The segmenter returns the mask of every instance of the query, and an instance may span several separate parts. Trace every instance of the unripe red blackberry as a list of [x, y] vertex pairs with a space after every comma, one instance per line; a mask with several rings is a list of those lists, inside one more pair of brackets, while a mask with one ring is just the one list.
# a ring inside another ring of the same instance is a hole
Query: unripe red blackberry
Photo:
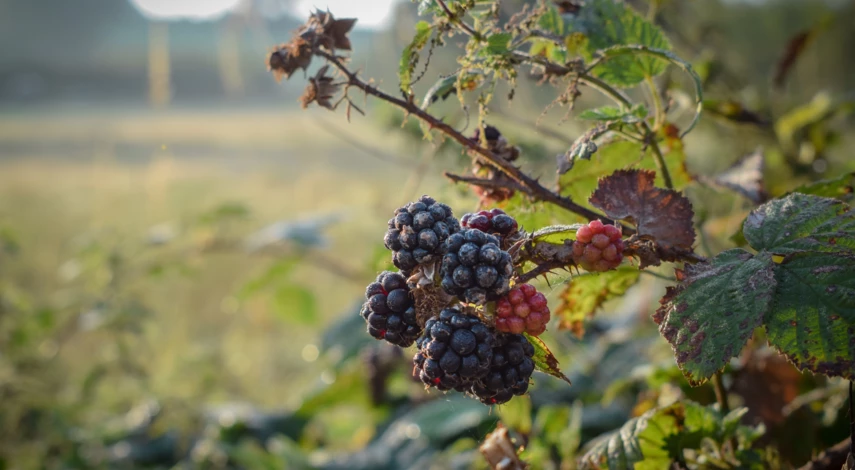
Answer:
[[502, 237], [510, 235], [518, 231], [518, 224], [516, 220], [500, 209], [495, 208], [488, 211], [480, 211], [476, 213], [468, 213], [463, 216], [460, 221], [462, 227], [476, 229], [489, 234], [497, 234]]
[[578, 229], [576, 235], [576, 239], [573, 245], [573, 257], [576, 263], [588, 271], [604, 272], [615, 268], [620, 265], [623, 259], [624, 244], [621, 238], [621, 228], [611, 225], [604, 225], [600, 220], [595, 220]]
[[507, 295], [499, 299], [496, 304], [496, 321], [495, 326], [498, 331], [519, 334], [525, 332], [533, 336], [537, 336], [543, 333], [550, 318], [550, 311], [548, 307], [546, 297], [530, 284], [523, 284], [514, 287]]
[[498, 334], [496, 338], [496, 345], [493, 349], [493, 359], [488, 373], [482, 378], [477, 380], [471, 387], [471, 393], [483, 403], [489, 405], [506, 403], [513, 397], [525, 394], [528, 390], [530, 378], [535, 368], [533, 360], [534, 348], [524, 336], [517, 334]]
[[452, 210], [446, 205], [438, 202], [428, 196], [423, 196], [416, 202], [410, 203], [396, 210], [395, 215], [388, 223], [388, 230], [384, 238], [385, 247], [393, 251], [393, 263], [402, 273], [409, 275], [419, 264], [425, 264], [438, 260], [444, 252], [443, 244], [449, 236], [460, 231], [459, 223], [453, 216]]
[[495, 334], [477, 317], [466, 314], [455, 308], [449, 308], [442, 311], [438, 317], [429, 319], [426, 324], [424, 335], [417, 340], [418, 351], [414, 357], [414, 373], [427, 385], [444, 391], [452, 389], [463, 391], [470, 387], [474, 381], [485, 376], [488, 372], [492, 363]]
[[413, 299], [404, 277], [399, 273], [384, 271], [366, 289], [366, 300], [360, 312], [368, 324], [368, 331], [371, 336], [379, 340], [381, 339], [398, 346], [406, 347], [412, 344], [418, 337], [422, 331], [417, 321]]
[[445, 253], [440, 268], [442, 279], [442, 287], [448, 294], [457, 296], [466, 302], [480, 304], [497, 299], [506, 294], [509, 289], [509, 281], [513, 271], [513, 264], [510, 255], [501, 249], [499, 238], [474, 229], [465, 229], [461, 232], [450, 236], [445, 243]]

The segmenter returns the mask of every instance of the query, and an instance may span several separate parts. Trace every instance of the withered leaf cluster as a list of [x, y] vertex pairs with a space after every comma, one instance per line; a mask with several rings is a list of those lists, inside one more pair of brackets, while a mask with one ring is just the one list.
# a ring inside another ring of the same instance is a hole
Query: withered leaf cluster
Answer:
[[315, 76], [309, 78], [309, 82], [303, 94], [300, 98], [302, 107], [307, 108], [312, 102], [316, 102], [321, 106], [330, 110], [334, 110], [334, 105], [331, 101], [340, 88], [341, 84], [334, 83], [332, 77], [326, 75], [329, 66], [325, 65], [318, 70]]
[[335, 19], [331, 13], [318, 10], [309, 17], [308, 21], [297, 29], [291, 41], [275, 48], [268, 57], [268, 67], [277, 80], [288, 79], [298, 69], [306, 70], [311, 62], [314, 49], [321, 48], [333, 53], [337, 50], [351, 50], [351, 43], [347, 35], [356, 23], [356, 18]]

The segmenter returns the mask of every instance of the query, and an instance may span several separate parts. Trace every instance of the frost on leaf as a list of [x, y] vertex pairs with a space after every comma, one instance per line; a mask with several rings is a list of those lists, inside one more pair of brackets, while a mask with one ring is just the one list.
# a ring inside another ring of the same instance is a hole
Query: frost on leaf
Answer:
[[723, 368], [731, 358], [739, 354], [756, 327], [760, 326], [771, 306], [776, 283], [771, 255], [765, 252], [754, 256], [742, 249], [733, 249], [720, 254], [709, 262], [687, 266], [681, 276], [682, 282], [676, 286], [668, 288], [665, 296], [660, 300], [661, 306], [654, 315], [654, 320], [659, 326], [659, 330], [674, 349], [678, 365], [691, 384], [698, 385]]
[[655, 245], [655, 253], [642, 259], [642, 267], [651, 264], [658, 264], [658, 260], [675, 261], [680, 253], [690, 253], [695, 239], [695, 232], [692, 224], [693, 212], [691, 202], [678, 192], [654, 187], [655, 173], [651, 171], [639, 170], [620, 170], [607, 177], [600, 179], [598, 187], [589, 200], [592, 205], [602, 210], [610, 217], [617, 219], [626, 219], [636, 224], [639, 240], [652, 239]]
[[772, 309], [766, 320], [766, 330], [769, 343], [780, 351], [800, 369], [851, 380], [855, 379], [855, 255], [804, 253], [787, 257], [776, 269], [778, 284]]
[[542, 340], [526, 333], [524, 335], [534, 348], [535, 352], [532, 358], [535, 364], [536, 370], [543, 372], [565, 381], [569, 384], [571, 383], [568, 377], [561, 372], [558, 361]]
[[797, 193], [793, 193], [781, 199], [774, 200], [758, 208], [749, 214], [743, 226], [743, 232], [747, 241], [754, 249], [765, 250], [781, 255], [810, 251], [829, 253], [842, 252], [851, 253], [855, 252], [855, 214], [848, 205], [838, 200]]

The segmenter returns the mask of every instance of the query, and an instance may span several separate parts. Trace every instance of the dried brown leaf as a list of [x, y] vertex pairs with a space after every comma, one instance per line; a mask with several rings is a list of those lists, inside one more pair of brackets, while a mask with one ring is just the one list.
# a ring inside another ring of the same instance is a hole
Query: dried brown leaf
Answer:
[[666, 261], [678, 252], [691, 252], [695, 237], [695, 232], [692, 224], [693, 212], [691, 202], [677, 191], [658, 188], [654, 186], [655, 172], [643, 170], [620, 170], [607, 177], [600, 179], [598, 187], [589, 200], [592, 205], [602, 210], [611, 218], [628, 220], [636, 224], [639, 237], [651, 237]]

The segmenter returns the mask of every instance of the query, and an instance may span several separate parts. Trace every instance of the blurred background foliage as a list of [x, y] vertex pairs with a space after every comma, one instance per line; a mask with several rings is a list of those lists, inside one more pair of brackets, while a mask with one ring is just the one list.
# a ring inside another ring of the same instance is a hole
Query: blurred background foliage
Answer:
[[[389, 263], [381, 238], [385, 221], [394, 208], [426, 192], [450, 204], [459, 215], [477, 207], [476, 196], [441, 179], [442, 170], [460, 171], [469, 160], [452, 146], [423, 144], [418, 126], [393, 110], [370, 102], [366, 118], [296, 110], [299, 82], [276, 84], [263, 67], [266, 49], [288, 39], [298, 20], [283, 14], [288, 2], [252, 1], [216, 20], [153, 22], [127, 2], [114, 0], [0, 0], [0, 43], [0, 83], [0, 468], [317, 468], [321, 469], [480, 468], [477, 445], [500, 418], [527, 446], [523, 456], [536, 468], [569, 468], [593, 439], [654, 407], [684, 396], [705, 405], [716, 401], [711, 386], [689, 388], [649, 318], [668, 281], [649, 275], [589, 324], [583, 338], [553, 330], [548, 339], [574, 385], [570, 386], [538, 373], [531, 395], [494, 410], [458, 396], [425, 393], [410, 377], [410, 358], [369, 339], [357, 313], [364, 286]], [[706, 115], [683, 145], [690, 173], [712, 177], [762, 145], [766, 188], [773, 197], [814, 181], [837, 178], [828, 195], [845, 198], [852, 193], [855, 89], [855, 3], [840, 0], [640, 0], [627, 2], [662, 26], [680, 56], [692, 62], [704, 79]], [[757, 339], [749, 358], [734, 362], [726, 374], [733, 405], [749, 407], [741, 422], [766, 429], [754, 446], [779, 456], [783, 468], [799, 464], [848, 435], [844, 383], [799, 373]], [[554, 173], [555, 154], [563, 153], [585, 128], [557, 107], [542, 115], [556, 91], [521, 78], [514, 101], [497, 101], [491, 119], [522, 152], [524, 168], [547, 179]], [[401, 1], [387, 27], [354, 32], [354, 64], [389, 90], [395, 89], [399, 53], [412, 37], [417, 5]], [[734, 193], [693, 184], [688, 195], [706, 204], [699, 217], [703, 254], [728, 248], [752, 202]], [[459, 44], [434, 52], [429, 72], [414, 88], [420, 97], [440, 76], [454, 72]], [[507, 206], [528, 228], [567, 220], [567, 215], [513, 200]], [[434, 109], [459, 127], [475, 128], [452, 98]], [[556, 307], [566, 276], [541, 286]], [[167, 38], [166, 82], [152, 76], [152, 64], [163, 64], [163, 38]], [[509, 16], [527, 2], [505, 0], [502, 14]]]

